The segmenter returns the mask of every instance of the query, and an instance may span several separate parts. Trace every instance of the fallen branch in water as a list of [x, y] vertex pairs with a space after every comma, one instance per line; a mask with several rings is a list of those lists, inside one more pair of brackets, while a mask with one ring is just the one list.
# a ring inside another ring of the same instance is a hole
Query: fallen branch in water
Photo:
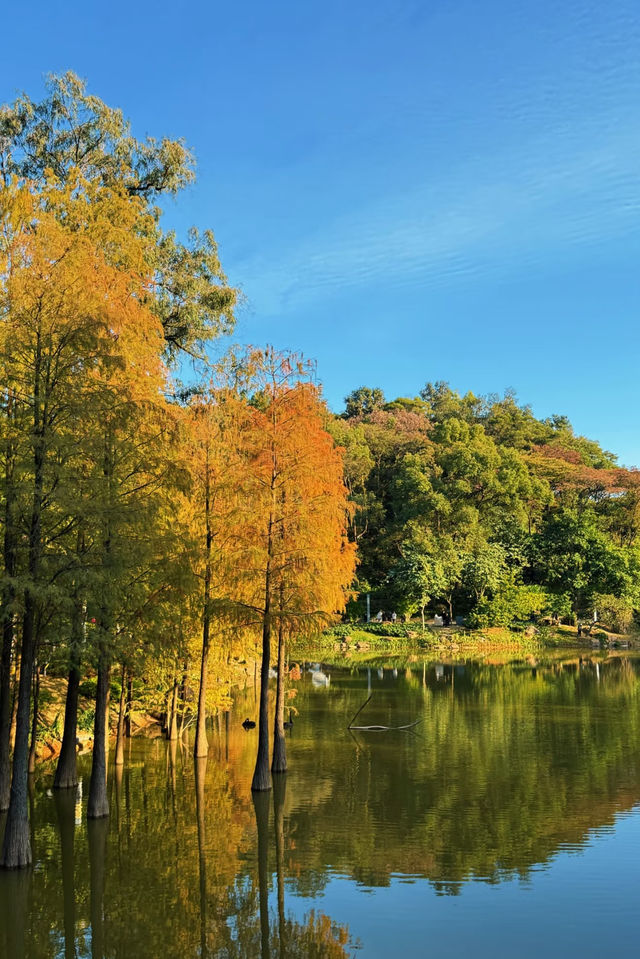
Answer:
[[350, 730], [371, 731], [382, 731], [401, 730], [413, 728], [422, 721], [420, 718], [410, 724], [394, 726], [378, 725], [353, 726], [355, 720], [372, 698], [373, 692], [356, 712], [347, 728]]
[[386, 731], [410, 729], [418, 724], [423, 720], [419, 719], [412, 723], [405, 725], [392, 726], [378, 725], [356, 726], [350, 726], [349, 729], [356, 730]]
[[371, 699], [373, 694], [372, 692], [367, 699], [359, 708], [353, 717], [347, 728], [349, 729], [353, 728], [353, 723], [362, 710], [363, 710]]

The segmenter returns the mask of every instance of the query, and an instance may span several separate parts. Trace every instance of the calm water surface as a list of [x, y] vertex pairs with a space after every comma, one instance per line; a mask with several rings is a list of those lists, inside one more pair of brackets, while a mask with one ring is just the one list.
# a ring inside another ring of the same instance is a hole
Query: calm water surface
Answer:
[[[133, 959], [252, 957], [508, 957], [637, 955], [640, 923], [636, 902], [640, 869], [640, 662], [629, 657], [560, 664], [492, 666], [375, 663], [350, 670], [325, 668], [331, 684], [319, 687], [309, 671], [296, 684], [294, 727], [288, 737], [290, 771], [271, 793], [251, 799], [250, 784], [258, 733], [241, 729], [242, 718], [255, 715], [254, 688], [246, 690], [234, 711], [212, 727], [209, 761], [195, 768], [190, 752], [157, 740], [133, 739], [124, 772], [110, 773], [111, 819], [87, 824], [85, 813], [89, 763], [82, 759], [83, 790], [73, 795], [53, 795], [50, 770], [40, 769], [31, 797], [36, 865], [29, 874], [0, 874], [0, 958]], [[422, 720], [413, 730], [351, 733], [345, 727], [371, 690], [373, 696], [357, 722], [397, 725]]]

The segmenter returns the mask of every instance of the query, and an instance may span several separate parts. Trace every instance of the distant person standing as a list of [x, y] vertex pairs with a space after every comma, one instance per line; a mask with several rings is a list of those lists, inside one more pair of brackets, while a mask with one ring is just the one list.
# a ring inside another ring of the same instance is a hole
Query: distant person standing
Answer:
[[379, 610], [376, 616], [376, 620], [381, 623], [383, 620], [383, 611], [381, 610]]
[[395, 611], [393, 611], [391, 617], [391, 622], [395, 624], [397, 620], [397, 615]]

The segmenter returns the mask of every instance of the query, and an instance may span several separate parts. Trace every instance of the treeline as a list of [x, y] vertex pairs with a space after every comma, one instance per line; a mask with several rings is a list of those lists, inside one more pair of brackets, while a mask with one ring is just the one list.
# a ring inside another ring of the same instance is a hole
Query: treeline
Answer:
[[[117, 667], [120, 694], [115, 762], [121, 764], [133, 689], [142, 685], [165, 710], [168, 737], [177, 738], [179, 723], [195, 721], [195, 757], [207, 756], [206, 712], [227, 703], [234, 663], [256, 655], [262, 661], [258, 751], [253, 789], [270, 788], [268, 689], [272, 642], [279, 658], [272, 769], [284, 772], [285, 644], [289, 637], [318, 628], [343, 606], [353, 576], [355, 548], [346, 538], [348, 507], [341, 454], [327, 430], [328, 417], [309, 363], [271, 349], [248, 349], [213, 366], [205, 361], [207, 341], [233, 328], [238, 294], [226, 281], [212, 233], [191, 232], [187, 244], [163, 229], [158, 203], [193, 180], [193, 160], [181, 141], [135, 140], [121, 114], [88, 94], [75, 75], [51, 78], [46, 98], [37, 104], [25, 96], [0, 111], [0, 498], [2, 525], [0, 720], [0, 809], [8, 809], [0, 863], [9, 868], [31, 862], [27, 792], [38, 727], [38, 679], [42, 665], [68, 677], [63, 742], [55, 778], [56, 788], [75, 787], [78, 692], [84, 675], [97, 676], [89, 818], [109, 815], [106, 780], [111, 674]], [[177, 381], [178, 360], [194, 360], [188, 388]]]
[[381, 390], [362, 387], [347, 396], [345, 412], [334, 419], [331, 430], [345, 452], [346, 480], [355, 509], [350, 534], [359, 547], [359, 600], [349, 608], [353, 617], [364, 615], [364, 593], [371, 592], [373, 615], [380, 609], [408, 615], [430, 612], [462, 617], [471, 626], [508, 626], [540, 613], [574, 622], [595, 617], [614, 630], [626, 631], [640, 602], [640, 472], [619, 467], [614, 456], [596, 442], [575, 434], [567, 418], [560, 416], [539, 420], [509, 392], [504, 397], [461, 395], [440, 381], [427, 384], [418, 397], [386, 401]]

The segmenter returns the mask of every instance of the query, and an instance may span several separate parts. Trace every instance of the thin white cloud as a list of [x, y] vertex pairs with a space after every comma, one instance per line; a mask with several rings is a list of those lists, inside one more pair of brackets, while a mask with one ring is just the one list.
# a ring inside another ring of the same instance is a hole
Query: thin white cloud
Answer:
[[417, 184], [411, 189], [391, 193], [365, 208], [338, 215], [327, 228], [301, 236], [296, 248], [257, 257], [241, 265], [245, 288], [257, 311], [272, 314], [297, 310], [319, 297], [372, 284], [431, 287], [482, 274], [503, 275], [570, 254], [573, 249], [619, 237], [637, 229], [640, 206], [640, 129], [620, 130], [604, 125], [571, 133], [563, 130], [513, 151], [489, 157], [476, 157], [458, 165], [444, 182]]

